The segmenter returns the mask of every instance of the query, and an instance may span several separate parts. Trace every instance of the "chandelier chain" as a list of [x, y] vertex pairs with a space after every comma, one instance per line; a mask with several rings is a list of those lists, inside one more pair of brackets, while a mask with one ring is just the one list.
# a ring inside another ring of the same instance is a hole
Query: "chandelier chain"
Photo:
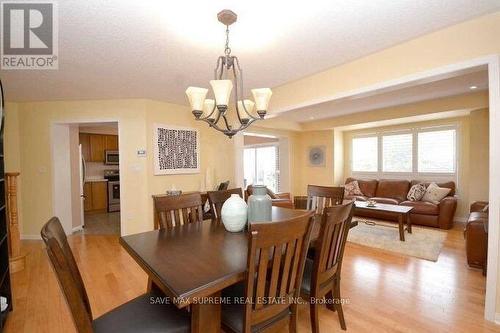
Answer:
[[224, 52], [226, 56], [230, 56], [231, 52], [231, 48], [229, 46], [229, 27], [230, 26], [226, 25], [226, 39], [225, 48]]

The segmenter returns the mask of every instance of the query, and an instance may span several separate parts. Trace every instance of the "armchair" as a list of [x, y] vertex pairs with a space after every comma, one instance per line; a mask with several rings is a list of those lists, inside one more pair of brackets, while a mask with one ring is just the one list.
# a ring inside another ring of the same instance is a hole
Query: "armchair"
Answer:
[[[273, 207], [274, 206], [293, 209], [294, 207], [293, 202], [291, 196], [291, 194], [286, 192], [275, 193], [268, 188], [267, 189], [267, 194], [271, 197], [272, 203]], [[253, 191], [253, 187], [252, 185], [248, 185], [246, 190], [245, 191], [245, 201], [247, 200], [250, 195], [252, 195]]]

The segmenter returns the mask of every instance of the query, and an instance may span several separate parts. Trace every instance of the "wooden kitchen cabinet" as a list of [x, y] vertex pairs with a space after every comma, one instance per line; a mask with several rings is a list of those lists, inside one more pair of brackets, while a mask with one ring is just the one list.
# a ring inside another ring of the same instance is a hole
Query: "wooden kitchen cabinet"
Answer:
[[85, 160], [89, 162], [105, 162], [105, 150], [118, 150], [118, 136], [116, 135], [90, 134], [92, 133], [80, 133], [80, 143], [82, 146], [82, 154]]
[[84, 188], [85, 201], [84, 202], [84, 211], [89, 213], [106, 212], [108, 204], [107, 199], [107, 182], [103, 181], [98, 182], [89, 182], [85, 183]]
[[84, 184], [84, 211], [87, 212], [92, 210], [92, 191], [91, 184], [93, 184], [88, 182]]
[[91, 156], [90, 151], [90, 134], [84, 133], [80, 133], [79, 136], [79, 141], [82, 146], [82, 154], [85, 161], [90, 161]]
[[105, 147], [105, 136], [103, 135], [90, 134], [90, 150], [91, 156], [90, 161], [95, 162], [104, 162], [105, 158], [105, 153], [104, 155]]
[[105, 138], [105, 150], [118, 150], [118, 136], [116, 135], [106, 135]]

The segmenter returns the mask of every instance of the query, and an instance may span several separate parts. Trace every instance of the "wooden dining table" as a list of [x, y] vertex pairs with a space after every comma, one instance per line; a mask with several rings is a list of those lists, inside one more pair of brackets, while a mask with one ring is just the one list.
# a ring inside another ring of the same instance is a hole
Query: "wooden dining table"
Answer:
[[[120, 237], [119, 241], [122, 246], [143, 269], [148, 275], [154, 285], [158, 288], [179, 308], [190, 306], [191, 316], [191, 332], [220, 332], [221, 324], [221, 313], [220, 294], [223, 289], [244, 279], [247, 266], [248, 237], [246, 232], [228, 233], [223, 225], [205, 221], [204, 222], [187, 224], [168, 229], [162, 229]], [[272, 207], [272, 222], [281, 221], [309, 214], [307, 210], [295, 210], [277, 207]], [[320, 223], [315, 222], [311, 237], [313, 243], [319, 235]]]

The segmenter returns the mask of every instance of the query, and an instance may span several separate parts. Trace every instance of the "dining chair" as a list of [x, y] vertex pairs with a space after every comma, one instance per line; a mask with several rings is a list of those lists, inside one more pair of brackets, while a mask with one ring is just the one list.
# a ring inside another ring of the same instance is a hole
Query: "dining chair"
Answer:
[[211, 216], [212, 222], [221, 223], [221, 210], [224, 203], [232, 194], [236, 194], [243, 198], [243, 193], [241, 188], [237, 188], [233, 189], [214, 191], [209, 191], [207, 192], [210, 208], [212, 213]]
[[[305, 259], [312, 229], [314, 222], [313, 213], [309, 212], [303, 216], [278, 222], [255, 222], [250, 224], [249, 234], [246, 278], [244, 282], [229, 287], [222, 291], [223, 298], [230, 301], [222, 305], [222, 325], [225, 331], [249, 333], [271, 328], [276, 328], [289, 322], [289, 332], [296, 332], [298, 303], [293, 301], [299, 297]], [[244, 304], [237, 300], [253, 300]]]
[[217, 189], [217, 191], [220, 191], [227, 190], [229, 186], [230, 181], [228, 180], [229, 181], [221, 182], [219, 185]]
[[166, 228], [172, 228], [172, 227], [184, 224], [203, 221], [203, 216], [202, 199], [199, 192], [189, 193], [176, 196], [169, 196], [167, 195], [154, 197], [155, 222], [154, 225], [155, 229]]
[[58, 218], [53, 216], [41, 229], [41, 236], [46, 245], [46, 250], [67, 303], [75, 325], [77, 332], [81, 333], [102, 332], [120, 332], [124, 333], [139, 332], [190, 332], [190, 317], [188, 313], [170, 304], [160, 304], [151, 302], [150, 297], [155, 297], [155, 294], [144, 294], [94, 319], [84, 283], [70, 247], [65, 233]]
[[340, 288], [341, 268], [345, 246], [353, 212], [353, 202], [348, 203], [325, 208], [321, 221], [319, 236], [316, 242], [316, 254], [313, 260], [307, 259], [305, 264], [304, 275], [302, 283], [302, 294], [309, 296], [310, 304], [310, 313], [312, 332], [315, 333], [319, 332], [319, 321], [318, 317], [320, 302], [314, 300], [324, 299], [326, 296], [325, 303], [330, 310], [337, 311], [339, 318], [341, 328], [346, 331], [346, 326], [342, 306], [342, 300], [340, 294]]
[[336, 205], [342, 204], [344, 196], [344, 187], [332, 187], [312, 185], [308, 185], [307, 192], [307, 210], [314, 210], [318, 214], [322, 214], [324, 208]]

